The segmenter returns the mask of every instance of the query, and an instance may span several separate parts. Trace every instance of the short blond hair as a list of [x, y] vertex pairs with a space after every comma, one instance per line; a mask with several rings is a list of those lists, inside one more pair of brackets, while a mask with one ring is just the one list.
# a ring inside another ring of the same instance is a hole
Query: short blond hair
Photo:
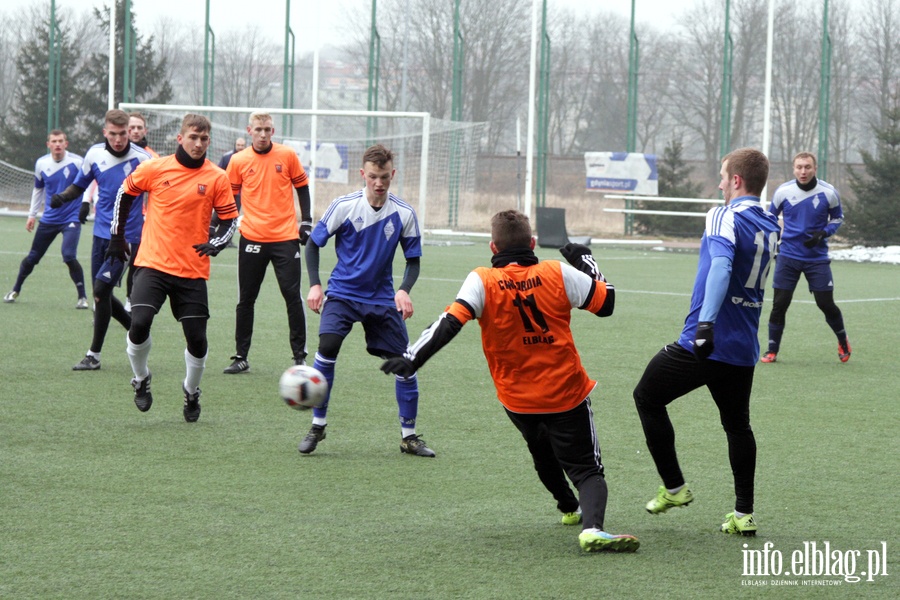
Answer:
[[799, 159], [811, 159], [815, 169], [817, 166], [817, 161], [816, 157], [813, 153], [806, 151], [801, 151], [795, 155], [792, 159], [792, 165]]

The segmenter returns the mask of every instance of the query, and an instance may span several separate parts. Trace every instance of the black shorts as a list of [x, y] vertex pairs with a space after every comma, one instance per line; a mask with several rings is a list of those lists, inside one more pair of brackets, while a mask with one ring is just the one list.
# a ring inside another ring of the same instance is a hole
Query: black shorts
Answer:
[[158, 313], [164, 302], [168, 297], [173, 315], [179, 321], [186, 318], [209, 318], [207, 283], [206, 279], [190, 279], [172, 275], [147, 267], [137, 267], [134, 279], [134, 286], [131, 296], [132, 308], [142, 306], [148, 306]]

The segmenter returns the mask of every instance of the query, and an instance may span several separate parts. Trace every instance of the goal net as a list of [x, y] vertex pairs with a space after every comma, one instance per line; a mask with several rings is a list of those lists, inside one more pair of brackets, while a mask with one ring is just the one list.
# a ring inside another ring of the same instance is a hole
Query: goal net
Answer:
[[214, 162], [231, 149], [238, 137], [248, 138], [246, 129], [251, 112], [264, 112], [272, 115], [275, 127], [275, 141], [295, 148], [308, 174], [315, 170], [316, 178], [309, 181], [314, 219], [321, 217], [332, 199], [361, 188], [363, 183], [359, 173], [365, 148], [379, 142], [394, 151], [396, 175], [390, 190], [416, 208], [421, 229], [456, 229], [473, 226], [465, 221], [475, 200], [475, 179], [478, 148], [486, 129], [486, 123], [455, 122], [432, 118], [428, 113], [371, 111], [352, 111], [138, 104], [124, 103], [119, 106], [127, 112], [141, 112], [147, 120], [149, 146], [161, 155], [174, 153], [182, 117], [188, 113], [203, 114], [210, 118], [213, 128], [208, 158]]
[[0, 160], [0, 207], [7, 208], [17, 211], [29, 211], [34, 183], [34, 172], [20, 168]]

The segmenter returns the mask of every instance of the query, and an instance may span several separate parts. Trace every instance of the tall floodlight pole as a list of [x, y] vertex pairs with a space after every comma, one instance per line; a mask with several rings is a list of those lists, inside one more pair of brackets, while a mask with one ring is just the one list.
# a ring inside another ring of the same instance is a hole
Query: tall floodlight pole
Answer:
[[[367, 111], [376, 111], [378, 104], [378, 90], [380, 58], [380, 38], [377, 28], [377, 0], [372, 0], [369, 52], [368, 79], [368, 90]], [[367, 117], [367, 138], [369, 143], [373, 143], [377, 133], [375, 129], [376, 122], [374, 117]]]
[[828, 25], [828, 0], [824, 0], [821, 67], [819, 108], [818, 163], [817, 174], [824, 180], [827, 176], [827, 162], [828, 158], [830, 93], [832, 48]]
[[532, 27], [530, 61], [529, 78], [529, 88], [526, 145], [526, 173], [524, 197], [524, 214], [531, 217], [533, 168], [534, 136], [535, 107], [537, 59], [537, 49], [538, 29], [537, 24], [538, 16], [538, 0], [532, 0]]
[[630, 153], [636, 150], [637, 94], [638, 74], [638, 40], [635, 29], [635, 23], [636, 1], [632, 0], [631, 21], [630, 29], [629, 62], [627, 118], [626, 151]]
[[48, 42], [48, 89], [47, 112], [47, 130], [48, 132], [59, 127], [59, 74], [60, 70], [59, 65], [61, 58], [58, 47], [57, 34], [56, 5], [55, 0], [51, 0], [50, 11], [49, 44]]
[[[283, 108], [294, 108], [293, 103], [294, 96], [293, 95], [295, 48], [295, 37], [290, 25], [290, 10], [291, 0], [286, 0], [285, 23], [284, 58], [283, 87]], [[289, 119], [288, 115], [283, 115], [282, 120], [282, 137], [288, 135], [290, 131], [288, 124]]]
[[112, 0], [110, 7], [109, 35], [108, 88], [108, 109], [115, 109], [115, 84], [116, 26], [116, 2]]
[[205, 21], [204, 52], [204, 68], [203, 97], [202, 104], [205, 106], [211, 106], [214, 102], [214, 72], [215, 50], [215, 36], [210, 24], [210, 0], [206, 0]]
[[725, 1], [725, 16], [723, 60], [723, 76], [722, 85], [720, 143], [720, 156], [724, 156], [729, 152], [731, 145], [731, 111], [733, 48], [733, 41], [730, 32], [730, 0]]
[[[454, 25], [453, 70], [451, 104], [451, 120], [455, 122], [462, 121], [463, 109], [462, 89], [463, 85], [464, 59], [464, 40], [461, 32], [460, 21], [460, 6], [461, 0], [454, 0]], [[448, 202], [448, 226], [453, 227], [458, 225], [459, 185], [460, 139], [460, 132], [454, 129], [451, 135], [450, 170]]]
[[[772, 77], [774, 25], [774, 0], [768, 0], [767, 44], [766, 49], [765, 83], [764, 100], [763, 133], [762, 152], [769, 158], [771, 119], [771, 99]], [[761, 198], [762, 196], [763, 206], [767, 197], [766, 188], [764, 187]]]
[[535, 194], [535, 205], [539, 207], [546, 207], [547, 170], [549, 138], [549, 91], [551, 44], [547, 28], [547, 0], [543, 0], [542, 7], [541, 39], [539, 73], [537, 121], [537, 154]]
[[131, 0], [124, 0], [123, 31], [124, 38], [123, 43], [123, 85], [122, 94], [123, 102], [134, 102], [134, 97], [133, 90], [131, 86], [132, 79], [131, 75], [132, 69], [132, 23]]

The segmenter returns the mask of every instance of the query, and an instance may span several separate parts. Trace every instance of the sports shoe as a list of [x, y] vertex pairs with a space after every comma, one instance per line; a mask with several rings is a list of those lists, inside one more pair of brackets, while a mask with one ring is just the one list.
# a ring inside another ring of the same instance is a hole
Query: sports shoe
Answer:
[[726, 521], [720, 527], [720, 532], [731, 534], [739, 534], [745, 536], [755, 536], [757, 532], [757, 526], [752, 514], [748, 514], [738, 519], [733, 512], [725, 516]]
[[839, 342], [839, 347], [838, 354], [840, 361], [844, 363], [850, 360], [851, 352], [851, 348], [850, 343], [848, 338], [845, 338], [844, 344]]
[[201, 395], [201, 391], [198, 387], [196, 393], [190, 394], [183, 386], [184, 398], [185, 396], [183, 411], [185, 421], [191, 423], [196, 422], [199, 418], [201, 411], [201, 407], [199, 401]]
[[691, 491], [686, 484], [677, 494], [670, 494], [664, 486], [660, 486], [657, 493], [657, 496], [646, 504], [646, 510], [652, 514], [657, 514], [665, 512], [674, 507], [685, 506], [689, 505], [694, 499]]
[[301, 357], [296, 357], [293, 359], [293, 363], [295, 366], [306, 365], [306, 357], [305, 355]]
[[405, 453], [425, 457], [435, 457], [435, 454], [418, 435], [411, 435], [401, 439], [400, 448], [401, 453]]
[[18, 292], [14, 291], [10, 291], [5, 295], [3, 299], [4, 303], [14, 303], [17, 298], [19, 294]]
[[80, 298], [79, 298], [76, 304], [76, 309], [88, 309], [89, 305], [86, 297], [82, 297]]
[[760, 358], [760, 362], [765, 363], [776, 363], [776, 352], [767, 352]]
[[311, 454], [316, 448], [318, 443], [326, 438], [325, 426], [313, 425], [307, 434], [298, 446], [298, 451], [303, 454]]
[[137, 408], [142, 412], [148, 411], [151, 407], [153, 399], [150, 388], [151, 376], [149, 373], [148, 376], [142, 380], [132, 379], [131, 384], [134, 390], [134, 402]]
[[73, 366], [72, 370], [75, 371], [100, 370], [101, 366], [100, 360], [93, 356], [88, 354], [83, 358], [80, 362]]
[[595, 528], [583, 530], [579, 535], [579, 543], [582, 549], [587, 552], [598, 552], [602, 551], [623, 552], [634, 552], [639, 548], [640, 544], [639, 540], [634, 536], [630, 535], [614, 535]]
[[582, 523], [582, 512], [580, 507], [575, 511], [571, 512], [563, 513], [561, 520], [561, 524], [568, 526], [574, 526]]
[[246, 358], [237, 355], [231, 357], [233, 363], [223, 370], [223, 373], [228, 374], [236, 374], [245, 372], [249, 370], [249, 364]]

